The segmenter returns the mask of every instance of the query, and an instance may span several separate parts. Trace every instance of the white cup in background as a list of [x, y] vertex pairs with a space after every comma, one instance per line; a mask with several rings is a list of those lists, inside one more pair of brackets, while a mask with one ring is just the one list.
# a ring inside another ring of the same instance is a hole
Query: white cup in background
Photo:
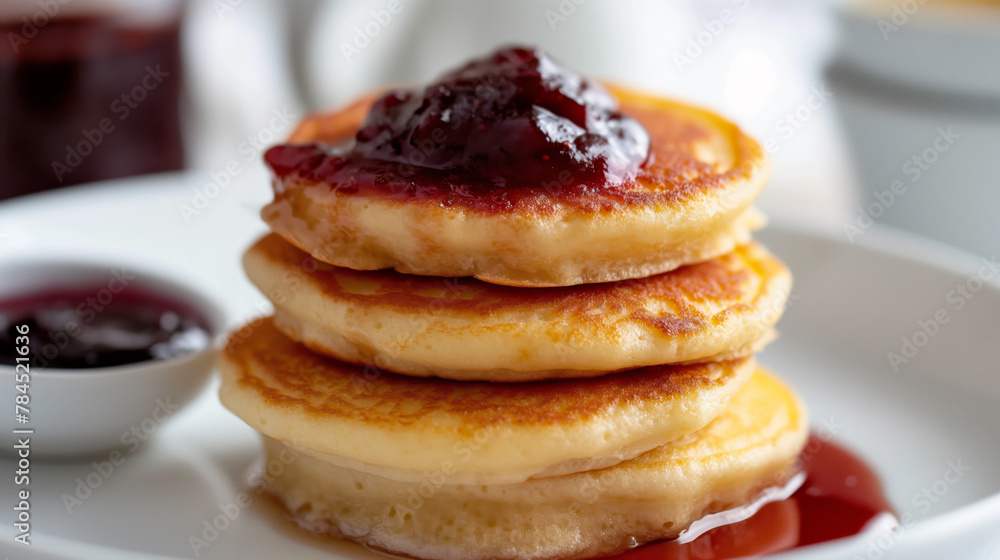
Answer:
[[931, 236], [988, 257], [1000, 251], [1000, 69], [1000, 4], [899, 0], [894, 3], [879, 1], [844, 5], [838, 10], [839, 47], [828, 72], [861, 188], [854, 213], [844, 228], [849, 239], [864, 234], [872, 222], [881, 222]]

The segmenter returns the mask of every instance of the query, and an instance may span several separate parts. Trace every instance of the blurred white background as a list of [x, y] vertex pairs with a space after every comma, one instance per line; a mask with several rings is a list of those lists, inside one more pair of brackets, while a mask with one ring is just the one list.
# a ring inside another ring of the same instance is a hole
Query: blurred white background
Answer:
[[[733, 120], [758, 139], [772, 158], [772, 180], [759, 203], [766, 212], [818, 214], [852, 243], [877, 222], [918, 232], [987, 257], [999, 251], [1000, 166], [995, 165], [1000, 129], [1000, 0], [155, 0], [72, 0], [50, 19], [39, 0], [4, 0], [0, 5], [0, 22], [8, 37], [33, 34], [31, 20], [52, 28], [0, 55], [0, 170], [12, 178], [0, 187], [0, 199], [48, 187], [188, 167], [211, 190], [254, 213], [270, 197], [261, 157], [265, 148], [281, 141], [306, 112], [333, 109], [362, 93], [387, 85], [425, 82], [461, 62], [513, 43], [536, 45], [583, 74], [703, 105]], [[68, 177], [53, 177], [52, 169], [80, 139], [81, 126], [93, 127], [115, 96], [141, 78], [148, 60], [176, 68], [173, 98], [164, 87], [149, 93], [150, 100], [98, 150]], [[66, 15], [110, 6], [129, 17], [84, 23], [76, 46], [55, 28], [75, 26]], [[137, 23], [161, 13], [161, 29], [146, 31], [162, 38], [162, 50], [136, 48], [129, 38]], [[183, 81], [182, 127], [177, 124], [181, 85]]]
[[427, 81], [452, 66], [507, 43], [537, 44], [573, 69], [592, 76], [680, 98], [710, 108], [734, 120], [771, 149], [774, 177], [761, 203], [765, 210], [774, 205], [803, 205], [847, 216], [854, 191], [829, 88], [824, 83], [823, 66], [834, 41], [830, 12], [818, 3], [787, 0], [701, 0], [696, 2], [651, 0], [375, 0], [278, 2], [265, 0], [220, 1], [191, 4], [185, 42], [191, 64], [189, 78], [194, 100], [189, 160], [194, 167], [207, 170], [220, 169], [246, 139], [266, 129], [276, 110], [287, 108], [296, 113], [335, 107], [368, 90], [394, 83]]

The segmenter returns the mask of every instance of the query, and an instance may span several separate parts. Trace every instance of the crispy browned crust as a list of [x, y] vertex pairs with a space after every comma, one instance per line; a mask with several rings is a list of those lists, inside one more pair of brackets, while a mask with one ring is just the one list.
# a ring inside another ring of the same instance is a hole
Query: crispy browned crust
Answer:
[[249, 324], [231, 336], [224, 351], [227, 361], [237, 366], [235, 382], [256, 392], [264, 405], [327, 418], [338, 417], [393, 428], [422, 422], [441, 423], [469, 433], [511, 424], [530, 425], [563, 424], [605, 413], [627, 404], [667, 398], [678, 395], [694, 395], [699, 391], [725, 385], [752, 363], [752, 358], [742, 358], [714, 364], [649, 367], [594, 379], [578, 379], [516, 384], [496, 384], [481, 382], [458, 382], [433, 378], [419, 379], [346, 364], [320, 356], [287, 338], [275, 328], [270, 317]]
[[[349, 303], [359, 313], [376, 308], [391, 309], [401, 313], [421, 314], [426, 312], [459, 314], [470, 318], [487, 317], [498, 311], [531, 313], [543, 309], [562, 320], [623, 333], [633, 324], [651, 328], [667, 336], [680, 337], [715, 327], [729, 315], [744, 312], [751, 308], [769, 280], [779, 275], [789, 275], [786, 267], [759, 245], [752, 242], [722, 256], [654, 276], [609, 283], [547, 288], [517, 288], [488, 283], [470, 277], [444, 278], [402, 274], [391, 270], [359, 271], [320, 262], [275, 234], [268, 234], [248, 251], [266, 257], [281, 269], [305, 277], [326, 296]], [[658, 311], [650, 311], [653, 303]]]
[[[516, 212], [544, 212], [551, 209], [554, 202], [572, 206], [581, 204], [590, 209], [612, 210], [627, 207], [670, 204], [679, 204], [701, 192], [716, 190], [736, 183], [748, 182], [761, 171], [764, 153], [758, 143], [746, 135], [734, 124], [709, 111], [681, 103], [614, 87], [608, 87], [619, 99], [621, 111], [637, 120], [645, 127], [651, 139], [649, 160], [636, 179], [637, 185], [624, 189], [590, 190], [584, 195], [570, 191], [550, 190], [544, 199], [529, 198], [519, 203]], [[337, 144], [353, 136], [362, 123], [369, 109], [380, 93], [372, 93], [337, 111], [308, 115], [288, 138], [288, 143], [317, 143]], [[695, 145], [713, 139], [724, 139], [724, 149], [733, 151], [732, 165], [704, 161]], [[437, 205], [442, 204], [468, 206], [467, 211], [485, 212], [484, 207], [467, 198], [448, 196], [446, 201], [439, 193], [429, 194], [425, 192], [421, 197], [406, 200], [406, 204]], [[294, 180], [284, 182], [278, 197], [296, 199], [307, 183]]]

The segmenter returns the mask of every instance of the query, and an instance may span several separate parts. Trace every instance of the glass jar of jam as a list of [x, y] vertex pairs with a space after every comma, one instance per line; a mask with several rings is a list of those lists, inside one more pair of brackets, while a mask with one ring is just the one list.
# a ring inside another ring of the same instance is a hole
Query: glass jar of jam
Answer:
[[179, 169], [184, 164], [179, 109], [182, 75], [180, 47], [180, 1], [114, 2], [51, 0], [43, 1], [5, 0], [0, 8], [0, 148], [0, 200], [77, 183]]

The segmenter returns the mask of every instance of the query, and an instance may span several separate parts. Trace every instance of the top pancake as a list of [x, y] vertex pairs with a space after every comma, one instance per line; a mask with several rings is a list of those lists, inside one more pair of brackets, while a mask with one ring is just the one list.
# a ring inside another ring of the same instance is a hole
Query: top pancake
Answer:
[[[761, 225], [761, 218], [748, 210], [767, 179], [763, 150], [733, 124], [703, 109], [610, 87], [619, 98], [621, 110], [645, 126], [651, 137], [649, 161], [633, 184], [599, 189], [574, 189], [570, 175], [565, 185], [525, 187], [516, 193], [494, 188], [492, 196], [484, 196], [482, 185], [449, 185], [448, 189], [417, 184], [403, 191], [342, 189], [325, 182], [321, 174], [295, 172], [275, 177], [275, 199], [261, 213], [273, 230], [321, 261], [358, 270], [392, 268], [405, 273], [438, 276], [473, 276], [489, 282], [519, 286], [560, 286], [644, 277], [723, 254], [749, 239], [750, 232]], [[340, 144], [353, 136], [374, 99], [373, 95], [335, 113], [308, 117], [291, 136], [290, 143]]]

